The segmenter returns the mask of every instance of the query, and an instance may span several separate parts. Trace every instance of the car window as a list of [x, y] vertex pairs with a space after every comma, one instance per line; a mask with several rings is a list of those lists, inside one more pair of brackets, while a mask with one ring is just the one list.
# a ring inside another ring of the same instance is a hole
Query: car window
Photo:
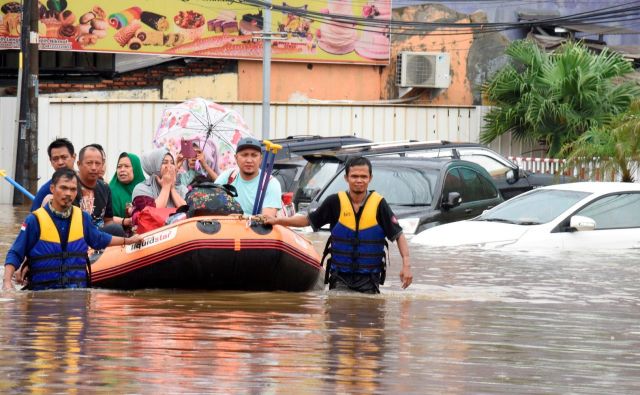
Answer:
[[504, 178], [507, 171], [511, 170], [511, 168], [493, 158], [483, 155], [473, 154], [469, 152], [461, 152], [461, 159], [467, 160], [475, 163], [483, 167], [494, 178]]
[[471, 169], [462, 167], [458, 169], [462, 180], [462, 189], [461, 196], [463, 202], [469, 202], [490, 199], [497, 197], [497, 192], [487, 180], [482, 180], [485, 178], [477, 172]]
[[334, 160], [319, 160], [308, 162], [304, 169], [299, 181], [297, 194], [299, 198], [310, 200], [328, 183], [338, 170], [339, 162]]
[[517, 223], [523, 222], [546, 223], [554, 219], [590, 194], [588, 192], [545, 189], [537, 189], [528, 193], [517, 196], [503, 203], [491, 210], [481, 215], [477, 220], [492, 220], [496, 221], [501, 220]]
[[[369, 187], [370, 190], [374, 190], [381, 194], [390, 205], [416, 206], [431, 205], [433, 194], [433, 189], [437, 181], [438, 173], [436, 170], [428, 169], [419, 169], [411, 167], [379, 167], [374, 165], [373, 170], [373, 177]], [[344, 169], [336, 177], [318, 199], [320, 201], [332, 194], [349, 189], [344, 178]]]
[[282, 168], [278, 169], [273, 169], [272, 176], [276, 178], [280, 183], [282, 188], [282, 192], [287, 192], [291, 191], [296, 175], [298, 171], [298, 168]]
[[448, 170], [445, 176], [443, 191], [443, 198], [447, 199], [448, 194], [451, 192], [457, 192], [461, 194], [463, 193], [462, 188], [462, 184], [461, 177], [457, 168], [453, 168]]
[[604, 197], [593, 202], [576, 213], [578, 215], [589, 217], [595, 220], [596, 224], [596, 229], [604, 229], [625, 228], [640, 227], [640, 194], [636, 193], [623, 193]]

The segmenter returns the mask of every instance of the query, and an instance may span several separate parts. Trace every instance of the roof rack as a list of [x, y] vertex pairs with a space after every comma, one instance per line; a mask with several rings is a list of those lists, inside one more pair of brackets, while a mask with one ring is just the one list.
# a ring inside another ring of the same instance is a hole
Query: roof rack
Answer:
[[449, 144], [449, 141], [443, 140], [429, 140], [425, 141], [409, 140], [402, 140], [396, 141], [379, 142], [356, 144], [351, 144], [343, 146], [342, 151], [352, 151], [361, 150], [359, 151], [374, 149], [380, 149], [402, 147], [408, 147], [428, 145], [442, 145]]

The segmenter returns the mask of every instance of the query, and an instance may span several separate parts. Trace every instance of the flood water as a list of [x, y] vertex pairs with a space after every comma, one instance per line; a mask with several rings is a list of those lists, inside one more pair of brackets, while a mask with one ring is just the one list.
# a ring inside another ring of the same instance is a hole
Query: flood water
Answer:
[[[640, 252], [593, 254], [517, 255], [483, 251], [450, 251], [411, 246], [415, 284], [403, 291], [397, 276], [400, 260], [394, 245], [387, 283], [379, 296], [318, 291], [302, 293], [197, 292], [154, 290], [130, 292], [101, 290], [0, 293], [0, 393], [178, 393], [413, 394], [609, 394], [640, 394]], [[0, 205], [0, 253], [4, 257], [26, 212]], [[318, 249], [323, 248], [325, 235], [311, 235]]]

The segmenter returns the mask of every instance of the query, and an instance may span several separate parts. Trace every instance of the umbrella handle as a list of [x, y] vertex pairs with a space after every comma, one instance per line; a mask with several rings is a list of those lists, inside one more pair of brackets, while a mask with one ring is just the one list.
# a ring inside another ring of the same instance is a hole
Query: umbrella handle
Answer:
[[25, 188], [17, 182], [10, 177], [7, 176], [5, 170], [0, 170], [0, 176], [6, 178], [4, 179], [8, 182], [18, 190], [28, 197], [29, 199], [33, 201], [36, 197], [32, 194]]

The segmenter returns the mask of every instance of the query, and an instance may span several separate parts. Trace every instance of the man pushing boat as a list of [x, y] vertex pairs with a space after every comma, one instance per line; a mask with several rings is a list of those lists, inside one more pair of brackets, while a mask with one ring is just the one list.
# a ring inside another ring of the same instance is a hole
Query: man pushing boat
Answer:
[[6, 255], [3, 283], [3, 290], [13, 290], [12, 277], [26, 256], [28, 269], [28, 287], [33, 290], [88, 287], [90, 279], [87, 253], [89, 248], [102, 249], [108, 246], [134, 244], [141, 241], [142, 237], [138, 235], [128, 238], [117, 237], [103, 232], [93, 223], [90, 215], [72, 204], [78, 192], [78, 179], [74, 171], [65, 167], [55, 171], [51, 179], [50, 191], [53, 197], [47, 204], [28, 215], [14, 243]]
[[324, 255], [330, 254], [326, 269], [327, 276], [325, 280], [330, 289], [349, 289], [365, 293], [379, 293], [379, 285], [384, 283], [385, 273], [385, 238], [396, 242], [403, 262], [399, 275], [403, 288], [407, 288], [413, 281], [410, 265], [408, 243], [396, 218], [391, 209], [383, 197], [375, 191], [369, 191], [368, 186], [372, 178], [372, 167], [370, 162], [365, 156], [349, 159], [345, 167], [345, 179], [350, 190], [328, 196], [316, 211], [306, 214], [299, 214], [292, 217], [277, 217], [268, 214], [260, 216], [265, 224], [301, 227], [311, 225], [315, 232], [326, 224], [330, 225], [331, 233]]

